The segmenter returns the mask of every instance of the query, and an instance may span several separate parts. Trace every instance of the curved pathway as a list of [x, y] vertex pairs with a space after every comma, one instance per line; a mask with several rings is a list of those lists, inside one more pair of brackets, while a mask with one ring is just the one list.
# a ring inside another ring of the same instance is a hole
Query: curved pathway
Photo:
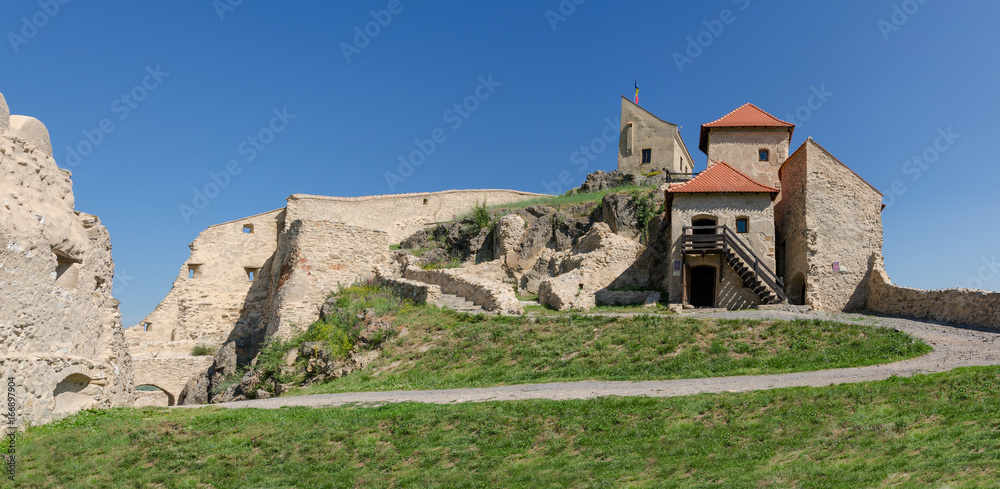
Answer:
[[592, 381], [513, 385], [483, 388], [413, 391], [365, 392], [286, 397], [216, 404], [215, 406], [230, 408], [276, 408], [286, 406], [328, 407], [349, 404], [382, 404], [398, 402], [416, 402], [441, 404], [506, 400], [545, 399], [587, 399], [605, 396], [635, 396], [668, 397], [705, 393], [740, 392], [799, 386], [819, 387], [834, 384], [881, 380], [894, 376], [906, 377], [915, 374], [947, 371], [958, 367], [1000, 365], [1000, 331], [943, 325], [932, 322], [856, 314], [796, 313], [777, 311], [733, 311], [729, 312], [683, 314], [675, 317], [700, 317], [766, 319], [827, 319], [845, 322], [861, 322], [900, 330], [919, 338], [934, 348], [933, 352], [920, 357], [890, 364], [785, 374], [629, 382], [625, 381]]

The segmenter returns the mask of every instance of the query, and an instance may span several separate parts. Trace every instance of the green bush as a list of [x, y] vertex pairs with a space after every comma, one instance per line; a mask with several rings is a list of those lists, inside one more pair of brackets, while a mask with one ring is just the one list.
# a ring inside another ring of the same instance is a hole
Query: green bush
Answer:
[[215, 349], [204, 345], [197, 345], [192, 349], [191, 354], [193, 356], [207, 356], [215, 354]]
[[485, 200], [481, 203], [477, 203], [473, 209], [471, 218], [477, 227], [477, 231], [491, 227], [492, 215], [489, 209], [487, 208]]

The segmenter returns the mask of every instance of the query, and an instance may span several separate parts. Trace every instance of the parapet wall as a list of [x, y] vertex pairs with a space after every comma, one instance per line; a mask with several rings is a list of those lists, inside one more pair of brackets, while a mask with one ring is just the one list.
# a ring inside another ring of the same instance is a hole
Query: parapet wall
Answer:
[[335, 221], [385, 232], [391, 242], [396, 243], [429, 225], [454, 219], [470, 212], [477, 204], [484, 203], [489, 206], [512, 203], [542, 197], [547, 195], [517, 191], [488, 189], [484, 190], [451, 190], [438, 192], [344, 198], [296, 194], [288, 197], [288, 219]]
[[871, 274], [867, 307], [869, 311], [890, 315], [921, 319], [926, 319], [955, 324], [1000, 329], [1000, 292], [995, 292], [965, 289], [925, 290], [903, 287], [893, 285], [884, 269], [875, 268]]

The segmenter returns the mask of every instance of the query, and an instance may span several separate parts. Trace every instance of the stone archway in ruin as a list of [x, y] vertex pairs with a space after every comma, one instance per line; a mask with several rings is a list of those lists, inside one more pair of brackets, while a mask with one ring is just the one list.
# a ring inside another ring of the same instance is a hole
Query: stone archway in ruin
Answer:
[[142, 384], [136, 386], [137, 400], [133, 407], [162, 406], [161, 398], [165, 397], [166, 406], [172, 406], [176, 405], [176, 395], [165, 389], [154, 384]]
[[57, 416], [69, 415], [98, 404], [95, 399], [102, 394], [100, 386], [92, 383], [92, 378], [82, 373], [71, 373], [62, 379], [53, 390], [54, 405], [53, 414]]

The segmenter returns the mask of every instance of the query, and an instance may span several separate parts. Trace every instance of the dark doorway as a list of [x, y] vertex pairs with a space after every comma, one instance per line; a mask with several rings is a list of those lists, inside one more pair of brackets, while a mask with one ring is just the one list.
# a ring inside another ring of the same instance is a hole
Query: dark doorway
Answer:
[[716, 268], [709, 266], [698, 266], [691, 269], [690, 287], [689, 296], [690, 304], [695, 307], [714, 307], [715, 303], [715, 288]]
[[[692, 225], [694, 227], [717, 226], [717, 221], [713, 219], [706, 219], [701, 219], [693, 220]], [[692, 232], [694, 234], [718, 234], [716, 229], [693, 229]]]

